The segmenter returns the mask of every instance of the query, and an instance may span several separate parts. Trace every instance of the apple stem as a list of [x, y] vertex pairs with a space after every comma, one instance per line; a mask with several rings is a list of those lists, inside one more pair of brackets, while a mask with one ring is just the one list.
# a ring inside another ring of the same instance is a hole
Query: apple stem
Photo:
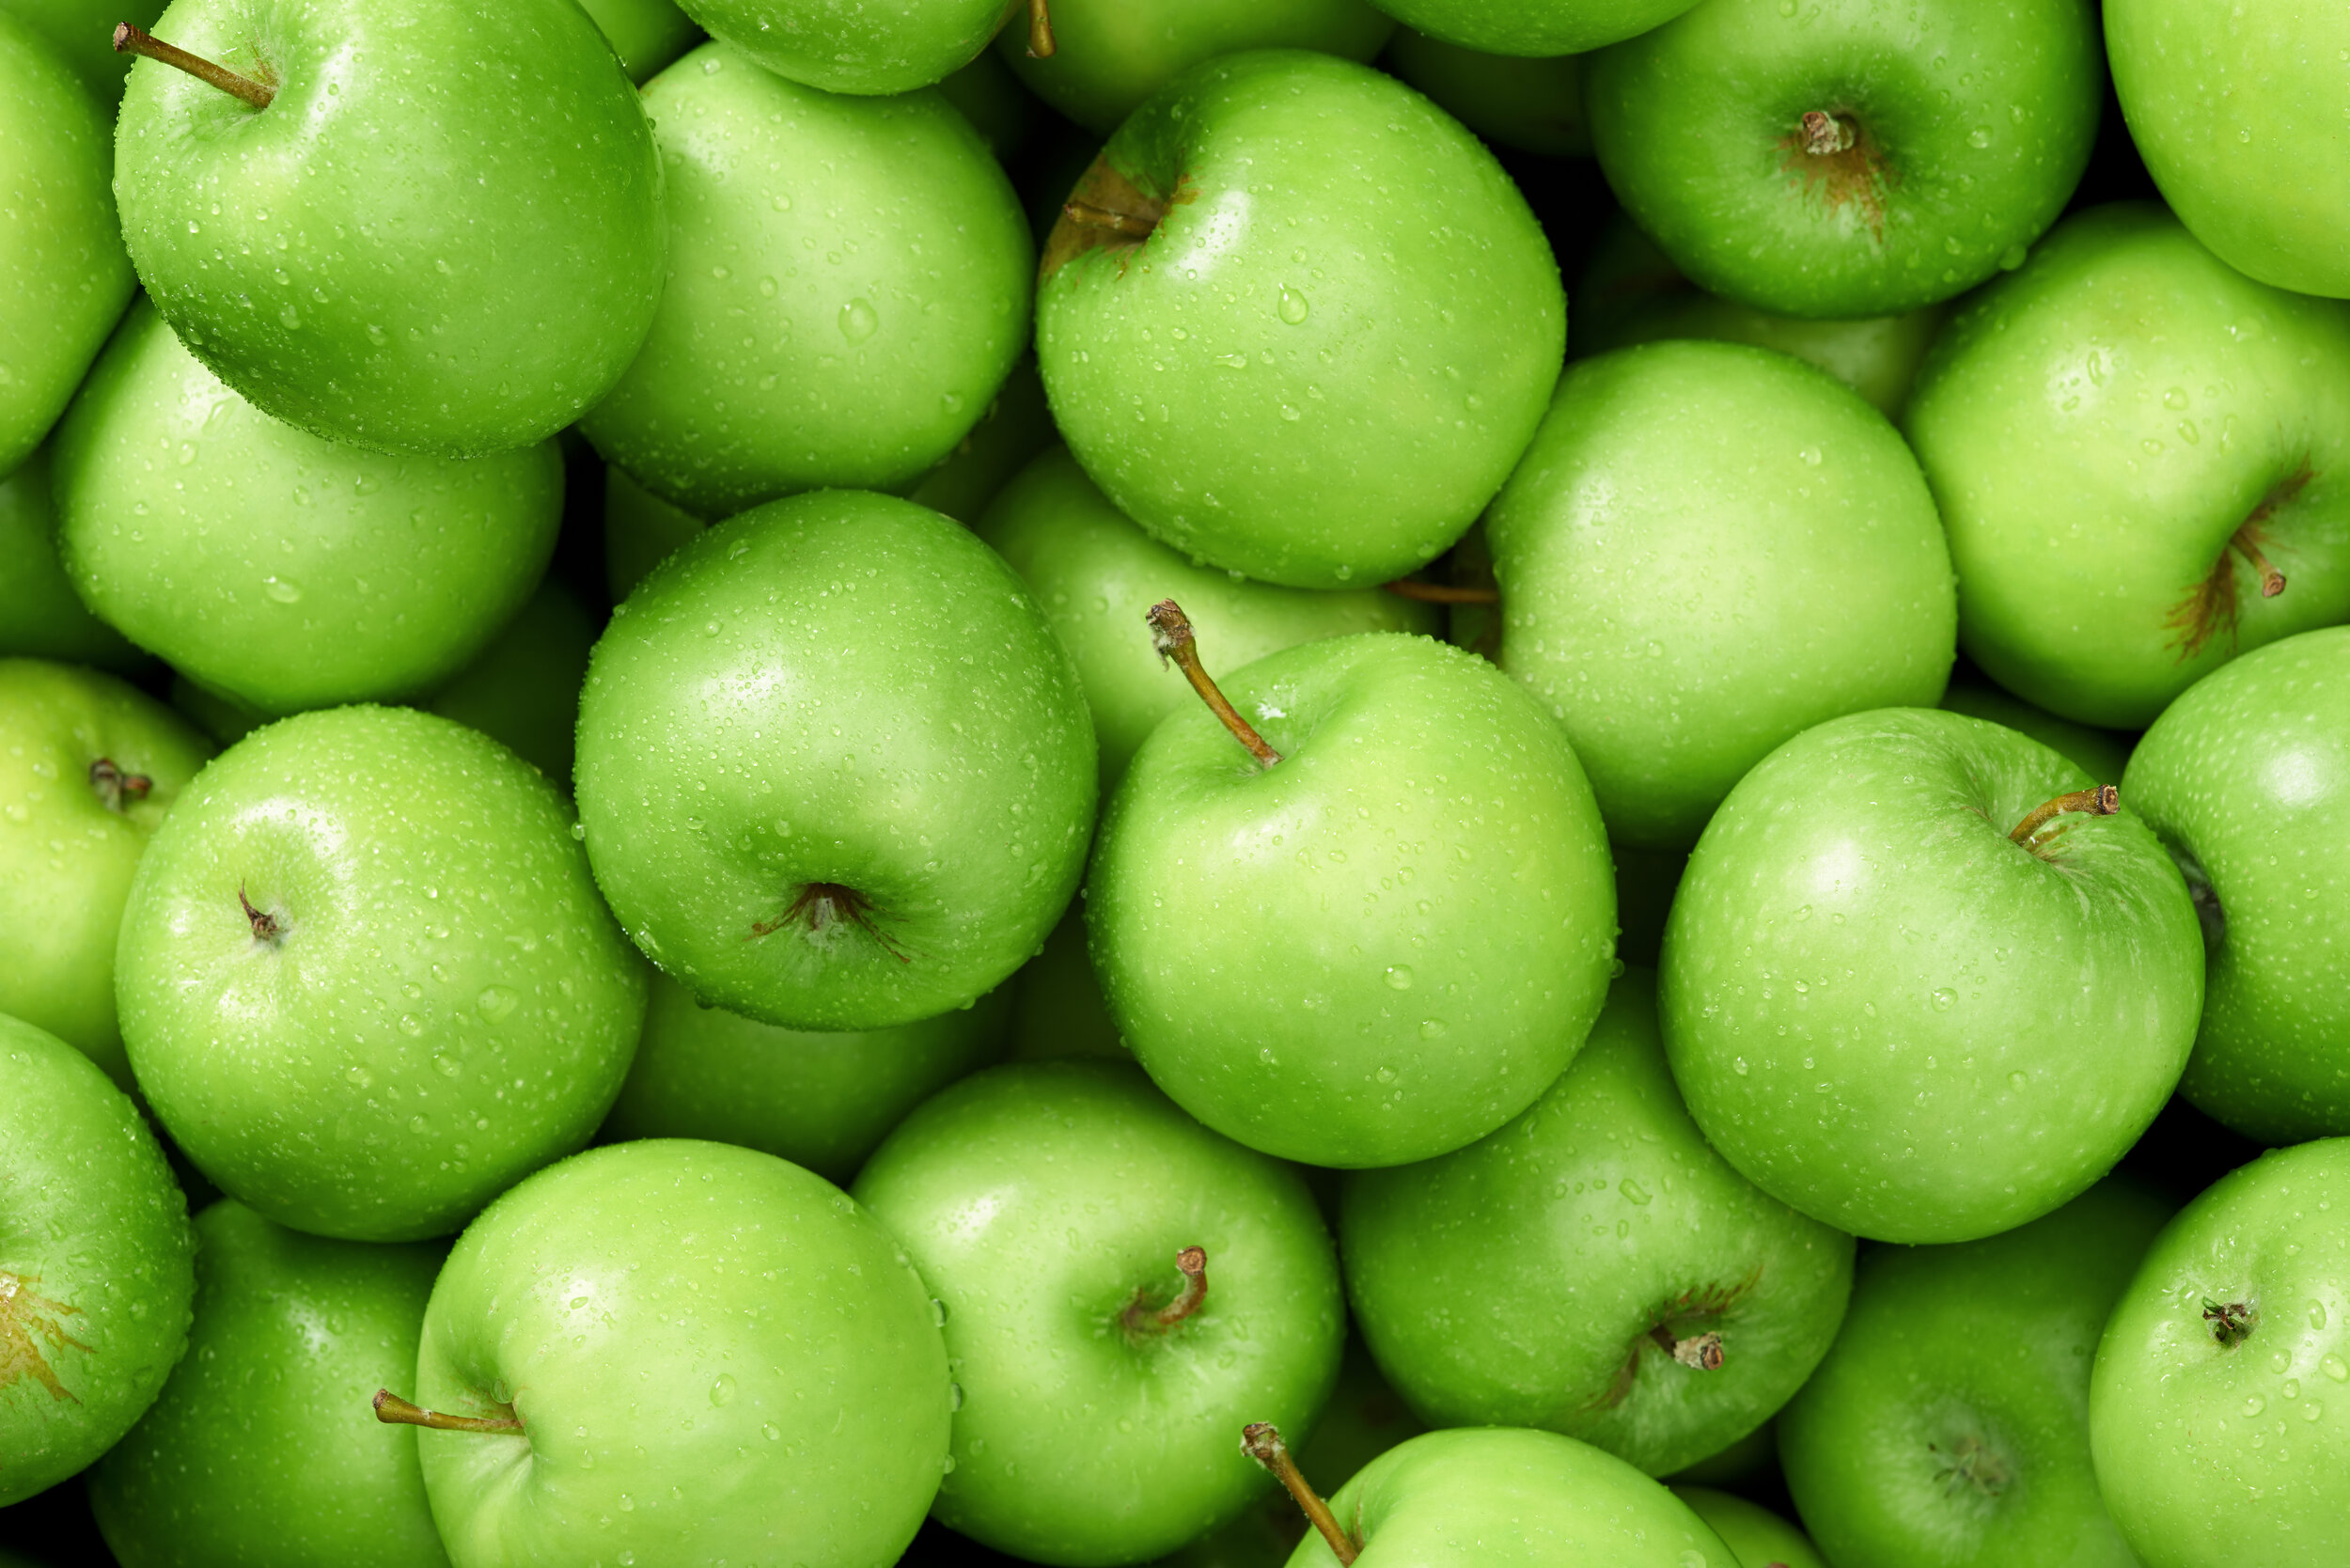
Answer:
[[2119, 789], [2111, 785], [2102, 785], [2084, 790], [2072, 792], [2050, 800], [2032, 809], [2010, 833], [2011, 840], [2029, 849], [2037, 832], [2050, 820], [2061, 814], [2082, 812], [2096, 815], [2112, 815], [2119, 811]]
[[1031, 58], [1050, 58], [1057, 53], [1057, 42], [1052, 27], [1049, 13], [1049, 0], [1028, 0], [1029, 33], [1026, 53]]
[[1186, 1281], [1178, 1295], [1157, 1309], [1145, 1309], [1140, 1290], [1121, 1314], [1122, 1325], [1130, 1334], [1166, 1333], [1194, 1314], [1202, 1305], [1207, 1293], [1205, 1250], [1196, 1246], [1183, 1248], [1177, 1256], [1176, 1266]]
[[1197, 651], [1195, 633], [1186, 616], [1171, 598], [1155, 604], [1145, 615], [1152, 629], [1153, 647], [1164, 662], [1170, 659], [1177, 664], [1206, 705], [1264, 768], [1271, 769], [1283, 760], [1234, 709], [1203, 667]]
[[2223, 1347], [2232, 1347], [2248, 1338], [2251, 1331], [2250, 1311], [2244, 1303], [2218, 1304], [2206, 1297], [2201, 1304], [2201, 1316], [2210, 1325], [2215, 1340]]
[[481, 1418], [450, 1415], [423, 1408], [384, 1389], [379, 1389], [371, 1403], [377, 1419], [385, 1424], [404, 1424], [438, 1430], [485, 1434], [523, 1434], [525, 1428], [519, 1417]]
[[1117, 234], [1142, 239], [1153, 232], [1156, 225], [1154, 220], [1117, 212], [1095, 204], [1073, 199], [1064, 204], [1063, 212], [1070, 222], [1081, 227], [1104, 229]]
[[1409, 600], [1436, 604], [1495, 605], [1501, 602], [1497, 588], [1444, 586], [1400, 578], [1383, 585], [1386, 591]]
[[274, 916], [268, 912], [258, 908], [249, 901], [244, 886], [241, 883], [238, 892], [238, 900], [249, 922], [254, 938], [258, 941], [274, 942], [281, 936], [281, 927]]
[[135, 801], [145, 798], [152, 789], [152, 780], [146, 775], [123, 772], [111, 758], [101, 757], [89, 764], [87, 776], [89, 782], [106, 809], [118, 813], [124, 809], [125, 800]]
[[2231, 536], [2230, 546], [2245, 558], [2260, 576], [2263, 598], [2275, 598], [2286, 588], [2286, 578], [2265, 557], [2259, 546], [2253, 525], [2248, 524]]
[[1684, 1339], [1677, 1339], [1664, 1325], [1657, 1325], [1650, 1330], [1650, 1338], [1677, 1363], [1694, 1370], [1712, 1371], [1719, 1369], [1724, 1363], [1722, 1338], [1718, 1332], [1709, 1331]]
[[1857, 129], [1849, 118], [1816, 109], [1800, 116], [1799, 143], [1805, 152], [1816, 157], [1827, 157], [1852, 149], [1857, 142]]
[[268, 108], [275, 95], [275, 88], [157, 39], [141, 28], [126, 22], [118, 25], [113, 34], [113, 50], [150, 59], [184, 71], [258, 108]]
[[1311, 1487], [1297, 1467], [1275, 1424], [1258, 1421], [1244, 1427], [1242, 1451], [1271, 1472], [1283, 1485], [1343, 1566], [1354, 1563], [1359, 1548], [1341, 1529], [1324, 1499]]

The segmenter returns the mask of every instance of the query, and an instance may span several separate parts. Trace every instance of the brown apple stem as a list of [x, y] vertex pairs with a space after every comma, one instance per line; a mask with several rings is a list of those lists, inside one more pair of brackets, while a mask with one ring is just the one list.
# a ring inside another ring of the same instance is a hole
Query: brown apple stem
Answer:
[[1290, 1494], [1342, 1565], [1352, 1565], [1359, 1552], [1357, 1546], [1341, 1529], [1324, 1499], [1313, 1490], [1297, 1467], [1274, 1423], [1259, 1422], [1245, 1426], [1242, 1451], [1272, 1473]]
[[2094, 815], [2111, 815], [2119, 810], [2119, 790], [2113, 785], [2102, 785], [2063, 794], [2034, 808], [2011, 831], [2010, 838], [2015, 843], [2028, 846], [2041, 828], [2053, 818], [2065, 813], [2083, 812]]
[[1651, 1328], [1650, 1338], [1677, 1363], [1694, 1370], [1706, 1371], [1718, 1370], [1724, 1363], [1722, 1338], [1718, 1332], [1710, 1331], [1679, 1340], [1662, 1324]]
[[1283, 760], [1235, 710], [1205, 670], [1198, 658], [1193, 628], [1179, 605], [1172, 599], [1159, 602], [1145, 614], [1152, 630], [1153, 646], [1164, 661], [1171, 659], [1178, 665], [1200, 698], [1227, 729], [1269, 770]]
[[106, 809], [118, 813], [122, 811], [126, 801], [135, 802], [146, 797], [152, 789], [152, 781], [148, 776], [125, 772], [110, 758], [101, 757], [90, 763], [87, 772], [88, 781]]
[[2286, 578], [2265, 557], [2259, 545], [2252, 526], [2237, 529], [2229, 545], [2246, 559], [2260, 576], [2263, 598], [2275, 598], [2286, 588]]
[[1137, 239], [1146, 238], [1156, 228], [1154, 220], [1118, 212], [1090, 203], [1073, 199], [1063, 205], [1062, 213], [1070, 222], [1080, 227], [1097, 228]]
[[1049, 58], [1057, 53], [1057, 41], [1052, 28], [1049, 12], [1049, 0], [1028, 0], [1029, 28], [1027, 54], [1032, 58]]
[[380, 1389], [371, 1402], [377, 1420], [385, 1424], [404, 1424], [438, 1430], [485, 1434], [523, 1434], [525, 1426], [518, 1417], [480, 1418], [451, 1415], [425, 1409], [384, 1389]]
[[118, 24], [113, 35], [113, 50], [150, 59], [184, 71], [258, 108], [267, 108], [274, 99], [275, 88], [157, 39], [128, 22]]
[[1121, 1314], [1122, 1325], [1129, 1333], [1142, 1334], [1166, 1333], [1199, 1310], [1207, 1293], [1205, 1250], [1196, 1246], [1183, 1248], [1177, 1256], [1176, 1266], [1186, 1281], [1176, 1296], [1156, 1309], [1146, 1309], [1140, 1291]]
[[1436, 585], [1410, 579], [1399, 579], [1383, 585], [1386, 591], [1412, 601], [1438, 604], [1494, 605], [1500, 602], [1499, 590], [1492, 588]]
[[281, 927], [274, 916], [266, 911], [257, 908], [248, 899], [244, 886], [241, 883], [238, 892], [238, 900], [249, 922], [254, 938], [259, 941], [274, 942], [281, 935]]
[[2249, 1337], [2252, 1325], [2249, 1309], [2243, 1303], [2217, 1303], [2205, 1297], [2201, 1305], [2201, 1316], [2209, 1324], [2216, 1341], [2223, 1347], [2232, 1347]]
[[1805, 153], [1817, 157], [1825, 157], [1848, 150], [1856, 144], [1857, 129], [1849, 118], [1816, 109], [1800, 117], [1798, 142]]

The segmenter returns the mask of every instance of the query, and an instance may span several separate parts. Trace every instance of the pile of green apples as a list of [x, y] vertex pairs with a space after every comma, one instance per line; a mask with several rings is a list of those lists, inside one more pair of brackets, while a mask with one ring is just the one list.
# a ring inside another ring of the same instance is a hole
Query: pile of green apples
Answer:
[[0, 0], [0, 1568], [834, 1568], [1015, 1560], [1072, 1568], [2343, 1568], [2350, 1532], [2350, 9], [2311, 0]]

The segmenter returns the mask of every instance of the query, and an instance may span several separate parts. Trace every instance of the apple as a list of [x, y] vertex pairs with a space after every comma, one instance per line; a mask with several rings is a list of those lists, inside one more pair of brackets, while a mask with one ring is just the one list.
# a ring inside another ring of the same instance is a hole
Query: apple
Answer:
[[429, 1245], [383, 1246], [312, 1237], [281, 1228], [232, 1200], [222, 1200], [196, 1215], [196, 1293], [187, 1353], [145, 1417], [89, 1472], [90, 1505], [116, 1558], [125, 1564], [331, 1562], [344, 1568], [430, 1568], [446, 1563], [428, 1506], [412, 1431], [363, 1419], [367, 1402], [381, 1386], [411, 1382], [425, 1308], [446, 1248]]
[[123, 674], [137, 674], [151, 665], [149, 656], [94, 616], [78, 599], [58, 557], [49, 451], [45, 447], [38, 449], [0, 482], [0, 657], [27, 656], [96, 666]]
[[600, 901], [560, 795], [534, 768], [466, 726], [409, 710], [356, 707], [299, 715], [258, 730], [223, 755], [185, 792], [142, 858], [122, 917], [116, 985], [133, 1071], [167, 1133], [206, 1177], [267, 1217], [308, 1232], [372, 1242], [446, 1235], [523, 1175], [585, 1144], [619, 1090], [642, 1024], [646, 982], [641, 966]]
[[1847, 385], [1782, 353], [1726, 343], [1667, 340], [1578, 362], [1568, 368], [1542, 429], [1485, 519], [1504, 622], [1498, 663], [1560, 724], [1590, 776], [1612, 839], [1638, 849], [1686, 850], [1731, 787], [1773, 747], [1823, 720], [1878, 707], [1932, 704], [1943, 690], [1954, 653], [1955, 613], [1947, 547], [1924, 479], [1897, 432]]
[[1222, 57], [1181, 74], [1126, 121], [1075, 187], [1044, 249], [1037, 304], [1037, 354], [1056, 421], [1079, 463], [1119, 509], [1176, 551], [1263, 581], [1302, 588], [1364, 587], [1412, 572], [1454, 542], [1498, 488], [1536, 427], [1562, 358], [1565, 312], [1555, 259], [1533, 215], [1493, 155], [1455, 121], [1384, 73], [1327, 55], [1273, 49]]
[[1017, 361], [979, 420], [946, 459], [905, 492], [908, 498], [968, 525], [976, 525], [990, 503], [1030, 461], [1057, 442], [1041, 379], [1030, 357]]
[[604, 499], [604, 560], [608, 591], [615, 604], [624, 601], [639, 582], [679, 547], [709, 526], [703, 519], [653, 494], [616, 465], [606, 465]]
[[1762, 309], [1805, 317], [1849, 318], [1900, 313], [1952, 297], [2017, 262], [2064, 207], [2090, 159], [2105, 85], [2096, 20], [2087, 0], [2014, 0], [1994, 11], [1966, 0], [1915, 0], [1894, 8], [1871, 0], [1813, 0], [1794, 10], [1775, 0], [1705, 0], [1669, 23], [1593, 55], [1586, 69], [1585, 105], [1600, 166], [1631, 218], [1701, 288]]
[[154, 1137], [131, 1102], [80, 1052], [34, 1026], [0, 1014], [0, 1507], [13, 1504], [77, 1473], [118, 1440], [154, 1400], [185, 1345], [195, 1286], [186, 1204]]
[[1484, 53], [1405, 28], [1397, 29], [1383, 56], [1384, 66], [1489, 142], [1551, 157], [1588, 156], [1592, 149], [1582, 104], [1582, 55], [1571, 54], [1536, 57]]
[[429, 711], [467, 725], [494, 738], [536, 767], [558, 787], [570, 788], [578, 701], [598, 629], [575, 595], [551, 578], [544, 580], [509, 622], [471, 663], [421, 705]]
[[[2058, 717], [1990, 683], [1977, 680], [1953, 679], [1937, 706], [1947, 711], [1998, 724], [2024, 734], [2058, 752], [2095, 779], [2121, 781], [2133, 748], [2131, 736]], [[2133, 810], [2145, 817], [2144, 803], [2132, 793]]]
[[895, 95], [933, 85], [978, 55], [1016, 10], [1044, 11], [1042, 0], [886, 0], [845, 6], [835, 0], [682, 0], [690, 16], [710, 33], [777, 76], [836, 94]]
[[1653, 30], [1689, 8], [1692, 0], [1381, 0], [1381, 8], [1414, 30], [1452, 44], [1498, 55], [1537, 57], [1581, 53]]
[[1723, 1540], [1733, 1556], [1729, 1568], [1828, 1568], [1826, 1561], [1802, 1531], [1764, 1507], [1735, 1495], [1699, 1485], [1674, 1485], [1670, 1491]]
[[425, 1425], [416, 1443], [431, 1509], [454, 1568], [534, 1563], [795, 1562], [813, 1568], [886, 1568], [920, 1525], [948, 1462], [951, 1383], [931, 1296], [904, 1252], [861, 1207], [823, 1180], [764, 1152], [666, 1138], [592, 1150], [535, 1175], [504, 1195], [464, 1231], [437, 1279], [426, 1310], [415, 1377], [417, 1409], [379, 1394], [381, 1410]]
[[413, 0], [392, 11], [357, 0], [323, 0], [280, 17], [242, 0], [179, 0], [157, 24], [165, 43], [212, 63], [225, 87], [150, 59], [133, 70], [117, 128], [115, 170], [123, 237], [149, 297], [201, 361], [258, 409], [317, 435], [390, 451], [464, 457], [531, 446], [568, 425], [609, 390], [643, 342], [661, 291], [666, 229], [660, 163], [642, 107], [606, 41], [574, 0]]
[[2161, 1110], [2185, 1065], [2203, 997], [2201, 935], [2185, 883], [2152, 830], [2117, 803], [2115, 792], [2047, 747], [1995, 724], [1929, 710], [1888, 710], [1840, 718], [1808, 730], [1764, 759], [1731, 791], [1693, 853], [1665, 932], [1659, 995], [1665, 1043], [1675, 1078], [1706, 1140], [1755, 1185], [1834, 1227], [1883, 1242], [1962, 1242], [2011, 1230], [2072, 1200], [2110, 1168]]
[[1073, 906], [1046, 939], [1040, 952], [1021, 969], [1012, 983], [1013, 1000], [1010, 1029], [1010, 1055], [1019, 1061], [1069, 1057], [1133, 1059], [1109, 1014], [1091, 964], [1082, 909]]
[[1928, 355], [1904, 422], [1947, 525], [1959, 579], [1961, 645], [1988, 675], [2015, 694], [2067, 719], [2116, 728], [2142, 728], [2186, 688], [2242, 651], [2350, 617], [2350, 525], [2340, 476], [2350, 460], [2350, 307], [2291, 295], [2240, 276], [2154, 205], [2118, 204], [2088, 211], [2057, 228], [2027, 265], [1961, 308]]
[[1034, 255], [1011, 186], [967, 121], [934, 91], [885, 99], [850, 99], [778, 77], [727, 44], [709, 43], [670, 66], [644, 89], [669, 181], [668, 284], [642, 353], [580, 427], [598, 452], [668, 502], [716, 518], [784, 494], [829, 485], [888, 489], [910, 484], [951, 452], [983, 414], [1025, 344]]
[[1011, 569], [965, 530], [925, 508], [874, 494], [828, 492], [766, 504], [692, 539], [630, 595], [597, 646], [582, 701], [576, 776], [581, 820], [600, 886], [639, 948], [699, 997], [762, 1022], [797, 1029], [870, 1030], [941, 1015], [995, 988], [1036, 951], [1069, 902], [1089, 848], [1097, 793], [1092, 729], [1074, 666]]
[[121, 96], [133, 57], [112, 48], [111, 33], [124, 20], [142, 27], [152, 26], [166, 0], [0, 0], [0, 7], [39, 36], [80, 75], [103, 114], [110, 114]]
[[1617, 980], [1582, 1052], [1530, 1107], [1478, 1142], [1427, 1163], [1352, 1174], [1344, 1187], [1340, 1236], [1354, 1316], [1386, 1378], [1430, 1426], [1542, 1426], [1590, 1443], [1653, 1475], [1670, 1474], [1726, 1447], [1769, 1419], [1827, 1353], [1852, 1286], [1854, 1241], [1757, 1190], [1707, 1146], [1675, 1091], [1657, 1030], [1653, 973], [1633, 969]]
[[580, 0], [581, 5], [606, 39], [631, 81], [641, 85], [702, 39], [702, 29], [671, 0]]
[[1989, 1562], [2063, 1563], [2080, 1568], [2138, 1568], [2102, 1503], [2089, 1447], [2089, 1373], [2101, 1329], [2168, 1213], [2164, 1204], [2122, 1183], [2104, 1183], [2043, 1218], [1992, 1238], [1947, 1247], [1872, 1249], [1862, 1261], [1850, 1309], [1833, 1350], [1778, 1419], [1779, 1448], [1787, 1481], [1803, 1519], [1837, 1568], [1967, 1568]]

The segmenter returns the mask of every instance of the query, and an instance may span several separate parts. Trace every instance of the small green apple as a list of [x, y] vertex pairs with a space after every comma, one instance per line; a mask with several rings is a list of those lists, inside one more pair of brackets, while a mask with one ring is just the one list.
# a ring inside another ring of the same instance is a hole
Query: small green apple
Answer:
[[1588, 156], [1592, 149], [1582, 103], [1582, 55], [1528, 56], [1491, 54], [1445, 41], [1405, 27], [1397, 30], [1382, 57], [1384, 66], [1491, 143], [1554, 157]]
[[835, 94], [894, 95], [933, 85], [978, 55], [1026, 0], [859, 0], [852, 6], [834, 0], [683, 0], [685, 10], [705, 29], [776, 76]]
[[1742, 1497], [1701, 1485], [1673, 1485], [1672, 1494], [1698, 1514], [1730, 1547], [1733, 1560], [1728, 1568], [1828, 1568], [1828, 1564], [1804, 1532], [1771, 1511]]
[[562, 788], [570, 788], [579, 696], [598, 630], [576, 596], [552, 578], [544, 581], [500, 633], [468, 665], [420, 707], [484, 732], [520, 756]]
[[[1998, 724], [2020, 732], [2060, 753], [2096, 780], [2122, 780], [2132, 751], [2132, 738], [2126, 734], [2078, 723], [2054, 715], [1990, 683], [1977, 680], [1953, 680], [1937, 706], [1947, 711]], [[2132, 793], [2132, 808], [2144, 817], [2144, 803]]]
[[708, 522], [653, 494], [617, 465], [607, 465], [605, 472], [604, 514], [604, 557], [607, 589], [615, 605], [624, 601], [641, 580], [678, 548], [708, 527]]
[[579, 0], [610, 45], [631, 81], [640, 85], [699, 42], [703, 35], [700, 27], [671, 0]]
[[1585, 52], [1655, 29], [1689, 8], [1692, 0], [1381, 0], [1381, 8], [1417, 31], [1449, 43], [1499, 55], [1539, 57]]
[[58, 557], [49, 450], [39, 447], [0, 483], [0, 657], [34, 657], [96, 666], [123, 674], [135, 674], [152, 665], [149, 656], [90, 613], [75, 593]]

